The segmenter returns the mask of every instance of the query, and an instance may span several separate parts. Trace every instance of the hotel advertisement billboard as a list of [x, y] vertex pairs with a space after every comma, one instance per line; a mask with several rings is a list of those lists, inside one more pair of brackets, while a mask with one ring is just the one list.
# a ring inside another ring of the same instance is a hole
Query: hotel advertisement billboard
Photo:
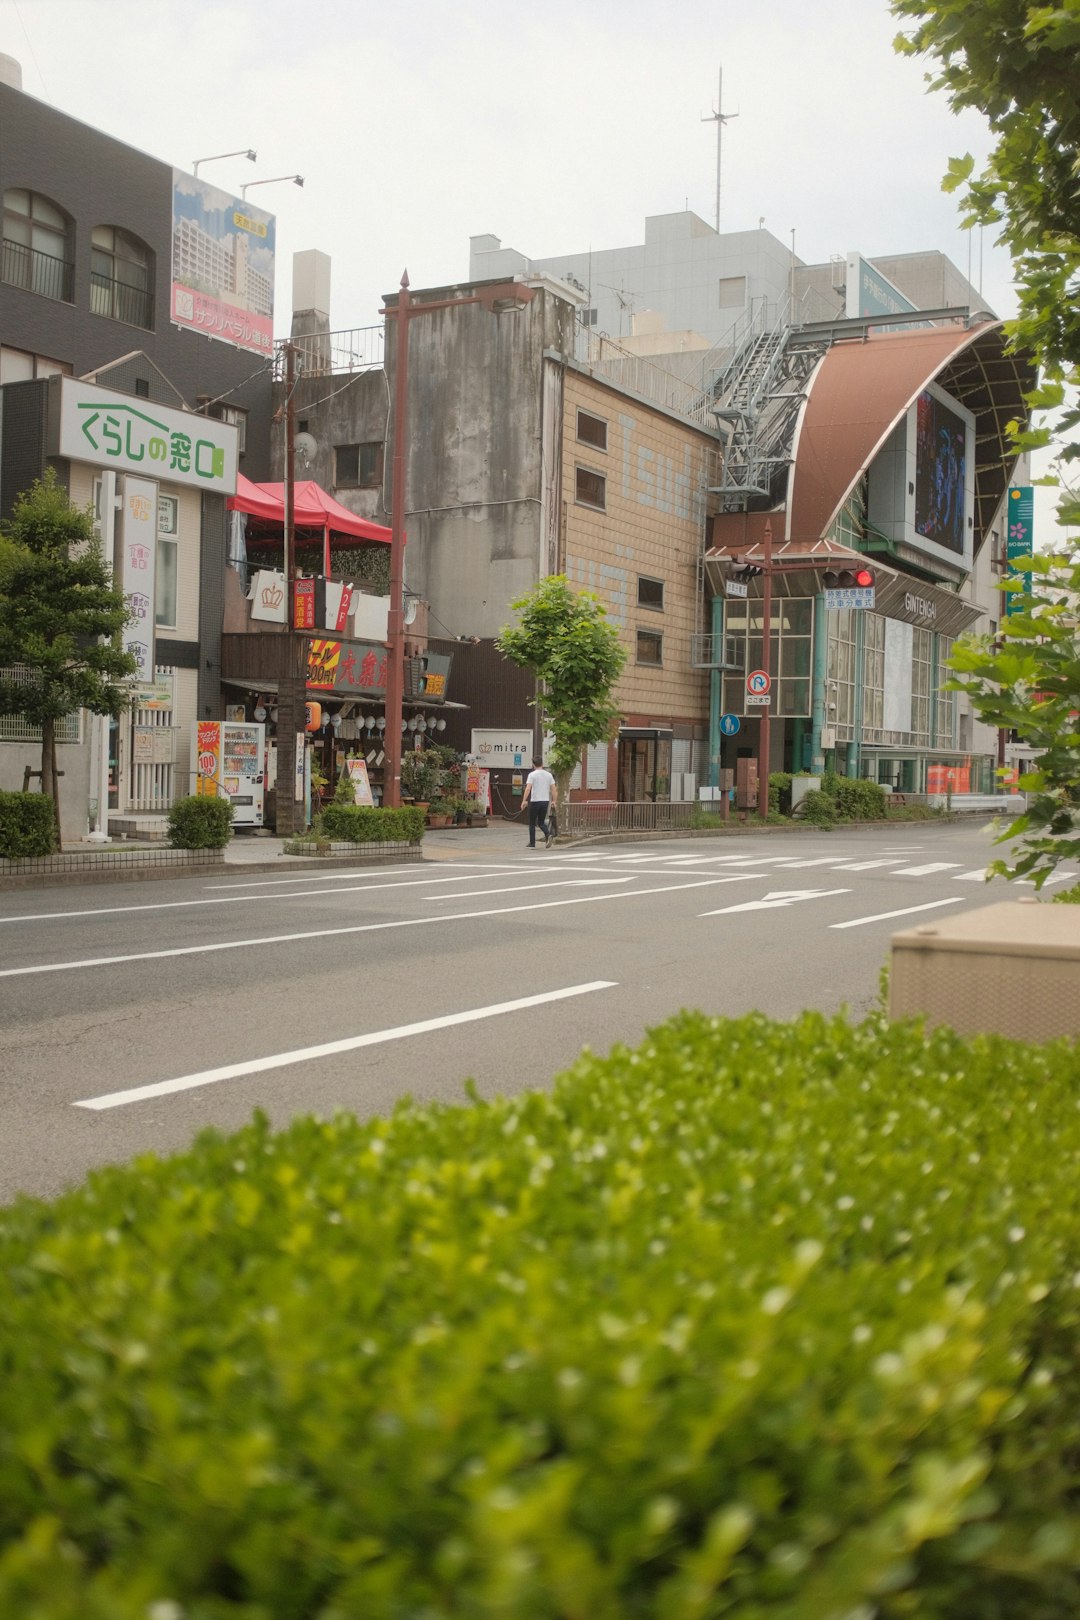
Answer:
[[273, 294], [275, 238], [275, 217], [201, 180], [174, 169], [171, 295], [171, 317], [173, 324], [269, 357], [273, 349]]

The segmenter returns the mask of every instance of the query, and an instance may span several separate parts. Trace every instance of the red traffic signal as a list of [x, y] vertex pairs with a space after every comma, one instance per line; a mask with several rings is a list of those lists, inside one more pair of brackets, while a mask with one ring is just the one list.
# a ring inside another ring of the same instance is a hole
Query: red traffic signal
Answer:
[[874, 587], [876, 579], [875, 571], [867, 567], [834, 571], [825, 571], [823, 578], [824, 588], [828, 590], [860, 588], [865, 589]]

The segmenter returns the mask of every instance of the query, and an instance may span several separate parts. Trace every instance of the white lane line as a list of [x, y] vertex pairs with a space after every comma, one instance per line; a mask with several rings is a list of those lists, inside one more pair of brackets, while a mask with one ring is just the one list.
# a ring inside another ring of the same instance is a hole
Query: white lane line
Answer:
[[230, 895], [213, 898], [33, 914], [0, 918], [0, 923], [20, 923], [111, 915], [125, 913], [158, 911], [168, 909], [180, 909], [247, 902], [252, 903], [310, 897], [325, 897], [329, 894], [365, 893], [388, 889], [394, 890], [434, 884], [460, 883], [476, 877], [475, 872], [450, 876], [432, 876], [403, 882], [354, 885], [333, 890], [306, 890], [284, 894], [262, 895]]
[[614, 894], [591, 895], [541, 902], [535, 905], [520, 905], [450, 914], [440, 917], [425, 916], [379, 923], [354, 925], [153, 951], [43, 964], [24, 967], [0, 969], [0, 979], [143, 961], [170, 959], [254, 947], [412, 927], [432, 928], [435, 924], [485, 919], [489, 917], [630, 898], [638, 898], [739, 881], [763, 874], [738, 874], [644, 889], [626, 889]]
[[953, 881], [967, 881], [984, 883], [987, 879], [987, 869], [984, 867], [966, 872], [955, 874]]
[[954, 871], [962, 864], [955, 862], [930, 862], [919, 866], [902, 867], [893, 875], [928, 875], [939, 872]]
[[791, 859], [787, 861], [787, 869], [806, 868], [818, 866], [835, 866], [843, 860], [843, 855], [833, 855], [807, 859]]
[[961, 903], [964, 903], [961, 896], [932, 902], [829, 925], [832, 929], [846, 929], [906, 915]]
[[861, 871], [901, 864], [902, 858], [877, 859], [851, 862], [842, 862], [837, 864], [837, 870], [850, 871]]
[[[301, 877], [287, 877], [206, 884], [202, 886], [209, 892], [246, 888], [279, 887], [304, 883], [341, 883], [358, 878], [358, 869], [354, 867], [340, 872], [322, 874], [308, 873]], [[400, 868], [378, 866], [374, 870], [379, 877], [410, 876], [417, 872], [417, 862]], [[492, 871], [495, 875], [517, 869], [508, 863], [482, 862], [470, 864], [470, 870], [474, 872]]]
[[617, 981], [592, 981], [561, 989], [360, 1035], [208, 1070], [74, 1102], [72, 1106], [100, 1111], [210, 1085], [216, 1083], [445, 1029], [588, 994], [603, 989], [616, 987]]
[[548, 882], [539, 881], [491, 890], [478, 890], [459, 892], [452, 896], [444, 895], [425, 897], [433, 903], [450, 901], [455, 902], [461, 899], [478, 897], [485, 898], [506, 894], [528, 891], [535, 892], [546, 892], [551, 889], [566, 887], [580, 887], [609, 884], [631, 883], [635, 874], [588, 877], [570, 878]]
[[783, 908], [799, 902], [852, 892], [846, 888], [825, 891], [809, 890], [783, 891], [771, 891], [761, 899], [714, 910], [698, 915], [711, 916]]

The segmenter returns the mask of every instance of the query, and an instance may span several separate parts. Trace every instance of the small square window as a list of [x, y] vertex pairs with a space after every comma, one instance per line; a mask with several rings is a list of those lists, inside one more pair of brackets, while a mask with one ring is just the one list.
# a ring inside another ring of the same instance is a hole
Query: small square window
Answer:
[[742, 308], [746, 302], [746, 276], [733, 277], [721, 278], [718, 283], [720, 308]]
[[662, 611], [664, 607], [664, 582], [657, 579], [638, 576], [638, 605]]
[[383, 469], [383, 445], [377, 441], [363, 444], [340, 445], [335, 448], [335, 484], [339, 487], [350, 487], [367, 488], [378, 487], [382, 479]]
[[577, 415], [577, 439], [603, 451], [607, 450], [608, 425], [606, 421], [579, 408]]
[[576, 469], [576, 498], [577, 502], [602, 511], [606, 511], [606, 476], [579, 465]]
[[663, 636], [655, 632], [638, 629], [636, 637], [636, 662], [640, 664], [661, 667], [663, 662], [662, 654]]
[[136, 397], [148, 399], [150, 394], [150, 387], [148, 378], [136, 378], [134, 386]]

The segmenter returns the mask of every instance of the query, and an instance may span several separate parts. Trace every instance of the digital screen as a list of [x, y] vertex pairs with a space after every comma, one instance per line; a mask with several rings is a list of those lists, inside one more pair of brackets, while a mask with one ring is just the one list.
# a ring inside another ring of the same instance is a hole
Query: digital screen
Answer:
[[967, 426], [964, 420], [929, 391], [924, 391], [917, 400], [916, 448], [915, 530], [919, 535], [961, 555], [965, 549], [965, 499]]

